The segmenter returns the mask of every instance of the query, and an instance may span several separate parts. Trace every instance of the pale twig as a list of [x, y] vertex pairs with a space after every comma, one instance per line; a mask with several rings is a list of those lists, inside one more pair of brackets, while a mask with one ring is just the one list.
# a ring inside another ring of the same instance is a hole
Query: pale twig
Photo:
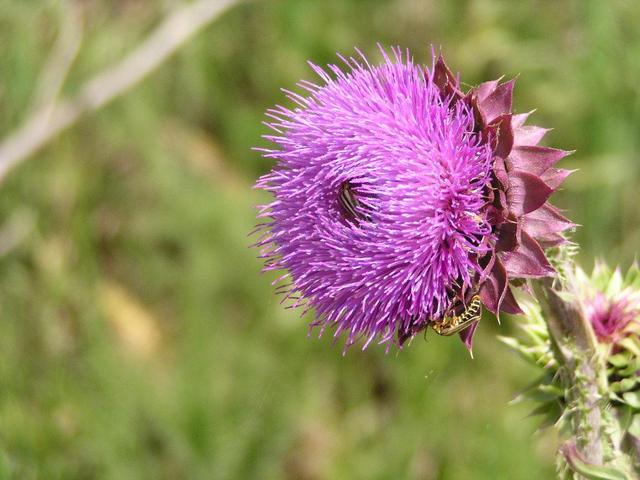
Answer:
[[201, 29], [238, 1], [236, 0], [199, 0], [180, 7], [168, 15], [166, 19], [133, 51], [117, 64], [92, 78], [83, 85], [76, 96], [56, 102], [51, 106], [42, 107], [26, 120], [24, 124], [0, 144], [0, 181], [13, 168], [45, 145], [61, 132], [74, 124], [85, 114], [99, 109], [137, 84], [166, 60], [185, 42]]
[[52, 108], [60, 94], [66, 78], [81, 47], [83, 32], [83, 23], [78, 7], [68, 0], [61, 3], [60, 8], [59, 32], [55, 43], [40, 75], [34, 95], [32, 111], [36, 112], [45, 108]]

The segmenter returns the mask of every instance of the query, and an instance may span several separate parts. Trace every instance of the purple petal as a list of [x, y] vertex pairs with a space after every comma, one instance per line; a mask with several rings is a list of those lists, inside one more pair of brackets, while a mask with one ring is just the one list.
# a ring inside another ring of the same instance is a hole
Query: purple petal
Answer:
[[514, 171], [509, 173], [509, 187], [507, 191], [507, 198], [509, 211], [517, 217], [531, 212], [543, 205], [553, 192], [553, 189], [548, 186], [536, 175], [522, 171]]
[[495, 248], [496, 252], [512, 251], [516, 249], [520, 242], [520, 236], [521, 230], [516, 223], [510, 222], [512, 223], [505, 223], [501, 225], [498, 231], [498, 238]]
[[467, 328], [459, 333], [460, 338], [466, 347], [471, 353], [473, 344], [473, 337], [477, 328], [479, 324], [479, 321], [476, 321]]
[[482, 82], [474, 91], [475, 97], [479, 103], [480, 102], [486, 99], [488, 95], [492, 93], [496, 88], [498, 86], [499, 80], [491, 80], [493, 81]]
[[501, 185], [503, 189], [507, 189], [509, 185], [509, 180], [507, 172], [505, 166], [504, 162], [501, 157], [496, 157], [494, 160], [493, 172], [496, 178]]
[[530, 236], [525, 232], [521, 232], [521, 243], [516, 250], [511, 252], [505, 252], [502, 256], [502, 261], [506, 270], [508, 275], [519, 278], [535, 278], [553, 275], [555, 271], [548, 261], [540, 245]]
[[432, 81], [440, 90], [445, 96], [455, 95], [457, 97], [461, 97], [463, 93], [459, 90], [457, 77], [453, 74], [446, 64], [443, 57], [440, 54], [433, 68]]
[[485, 135], [487, 135], [494, 145], [493, 150], [495, 155], [501, 158], [507, 158], [514, 144], [514, 133], [511, 124], [511, 114], [507, 114], [499, 117], [492, 122], [485, 130]]
[[507, 287], [503, 300], [500, 306], [500, 311], [508, 314], [517, 315], [524, 313], [517, 302], [510, 287]]
[[573, 152], [546, 147], [536, 146], [515, 146], [507, 159], [506, 164], [508, 170], [522, 170], [540, 176], [561, 159]]
[[535, 238], [546, 236], [564, 231], [576, 225], [561, 214], [557, 208], [546, 202], [543, 206], [536, 210], [527, 214], [523, 219], [523, 229], [530, 235]]
[[508, 277], [505, 268], [499, 260], [496, 260], [491, 271], [482, 286], [479, 293], [482, 302], [489, 311], [497, 315], [500, 309], [500, 307], [506, 294]]
[[485, 98], [478, 102], [478, 109], [485, 120], [485, 124], [490, 124], [499, 116], [511, 113], [512, 103], [512, 96], [515, 80], [512, 80], [499, 85]]
[[559, 234], [550, 234], [545, 236], [536, 237], [536, 240], [540, 245], [543, 249], [547, 249], [561, 245], [567, 242], [567, 239], [563, 236]]
[[542, 139], [550, 130], [550, 129], [543, 128], [538, 126], [522, 126], [520, 127], [514, 128], [514, 141], [515, 145], [522, 146], [536, 146]]
[[541, 175], [541, 180], [545, 182], [548, 186], [555, 190], [562, 184], [567, 177], [577, 170], [559, 169], [551, 168]]
[[533, 109], [532, 111], [520, 114], [517, 114], [513, 115], [512, 127], [515, 129], [522, 127], [528, 118], [534, 111]]

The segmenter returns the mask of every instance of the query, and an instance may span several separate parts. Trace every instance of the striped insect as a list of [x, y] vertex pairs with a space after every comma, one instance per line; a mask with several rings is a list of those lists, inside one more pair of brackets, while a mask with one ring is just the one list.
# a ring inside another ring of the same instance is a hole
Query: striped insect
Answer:
[[465, 310], [459, 315], [448, 315], [439, 321], [430, 323], [433, 329], [437, 334], [444, 336], [449, 336], [460, 332], [471, 326], [474, 323], [480, 320], [482, 312], [482, 306], [480, 298], [478, 295], [474, 295]]
[[362, 213], [363, 207], [354, 194], [353, 187], [349, 181], [341, 183], [338, 194], [338, 202], [345, 216], [350, 220], [357, 222], [360, 220], [370, 220], [369, 216]]

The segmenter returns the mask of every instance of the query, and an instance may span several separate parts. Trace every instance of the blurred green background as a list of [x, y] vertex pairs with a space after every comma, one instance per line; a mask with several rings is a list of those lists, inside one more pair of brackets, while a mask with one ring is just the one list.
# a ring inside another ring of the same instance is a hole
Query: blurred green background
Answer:
[[[418, 61], [429, 62], [429, 44], [441, 45], [451, 66], [469, 85], [499, 76], [518, 77], [514, 106], [519, 113], [537, 108], [533, 122], [554, 127], [545, 144], [578, 150], [562, 167], [579, 169], [554, 200], [581, 226], [576, 234], [584, 267], [591, 268], [595, 254], [626, 266], [635, 257], [640, 241], [639, 183], [640, 179], [640, 3], [634, 0], [514, 1], [488, 0], [277, 0], [245, 3], [222, 15], [135, 89], [66, 132], [7, 176], [0, 188], [0, 478], [39, 479], [552, 479], [556, 441], [551, 432], [536, 433], [537, 419], [526, 417], [532, 405], [507, 405], [517, 391], [533, 380], [534, 373], [494, 338], [514, 330], [515, 317], [499, 325], [487, 316], [477, 337], [474, 361], [456, 338], [418, 337], [406, 350], [385, 355], [384, 348], [352, 349], [343, 357], [341, 345], [306, 337], [308, 320], [282, 307], [249, 244], [256, 209], [267, 198], [249, 187], [271, 165], [249, 148], [263, 145], [263, 110], [283, 100], [279, 87], [292, 87], [299, 78], [315, 78], [305, 61], [334, 62], [336, 52], [351, 54], [355, 45], [377, 60], [376, 42], [412, 48]], [[51, 49], [72, 12], [81, 16], [84, 29], [81, 48], [62, 93], [71, 96], [86, 79], [112, 64], [137, 45], [178, 1], [118, 0], [0, 0], [0, 132], [4, 138], [29, 116]]]

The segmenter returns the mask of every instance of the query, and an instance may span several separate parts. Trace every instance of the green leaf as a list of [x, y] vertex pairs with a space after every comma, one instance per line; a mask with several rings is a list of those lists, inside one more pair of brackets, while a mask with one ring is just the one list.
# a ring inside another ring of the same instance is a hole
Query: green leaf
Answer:
[[562, 410], [560, 406], [556, 405], [555, 407], [550, 409], [547, 413], [542, 419], [538, 427], [539, 431], [556, 425], [560, 419], [562, 415]]
[[626, 337], [618, 342], [620, 346], [622, 346], [634, 355], [640, 358], [640, 344], [638, 340], [632, 337]]
[[595, 465], [582, 462], [578, 460], [574, 460], [572, 467], [573, 467], [575, 471], [590, 480], [631, 480], [632, 478], [620, 470], [613, 467], [608, 467]]
[[640, 363], [638, 359], [634, 359], [634, 361], [629, 364], [623, 369], [617, 372], [618, 375], [625, 377], [629, 377], [629, 379], [633, 379], [638, 380], [638, 377], [635, 376], [640, 369]]
[[610, 356], [607, 361], [614, 366], [620, 368], [624, 367], [629, 363], [630, 359], [629, 355], [624, 354], [621, 353]]
[[610, 389], [610, 390], [608, 395], [610, 400], [616, 401], [622, 403], [624, 403], [624, 400], [616, 393]]
[[612, 382], [610, 385], [611, 390], [615, 392], [626, 392], [634, 387], [638, 383], [638, 379], [630, 378], [625, 378], [616, 382]]
[[550, 414], [555, 415], [559, 411], [558, 406], [558, 401], [550, 401], [540, 405], [532, 411], [530, 412], [529, 416], [549, 415]]
[[634, 388], [638, 382], [638, 378], [625, 378], [620, 381], [621, 387], [625, 390], [630, 390]]
[[598, 260], [595, 265], [593, 272], [591, 276], [591, 282], [587, 278], [585, 284], [591, 283], [598, 291], [604, 292], [606, 288], [608, 283], [611, 276], [611, 271], [604, 261]]
[[562, 290], [554, 290], [554, 292], [559, 298], [568, 303], [575, 303], [576, 301], [576, 296], [574, 293]]
[[621, 431], [624, 432], [628, 431], [631, 427], [634, 416], [634, 409], [633, 409], [627, 405], [621, 405], [616, 409], [618, 414], [618, 421]]
[[499, 341], [511, 348], [518, 351], [523, 347], [517, 339], [510, 337], [509, 337], [498, 335], [497, 338]]
[[528, 324], [523, 324], [522, 329], [523, 333], [527, 336], [533, 345], [538, 346], [546, 346], [548, 343], [548, 332], [544, 329], [541, 328], [536, 325]]
[[555, 392], [550, 392], [546, 391], [539, 387], [539, 388], [534, 389], [524, 392], [514, 399], [514, 404], [524, 399], [531, 400], [535, 402], [544, 403], [556, 401], [563, 396], [561, 394], [559, 395]]
[[624, 402], [628, 405], [636, 409], [640, 409], [640, 395], [636, 392], [627, 392], [622, 395], [622, 397]]
[[627, 272], [624, 283], [628, 286], [639, 288], [640, 286], [640, 270], [637, 263], [635, 261]]
[[541, 366], [538, 363], [538, 358], [540, 357], [540, 353], [533, 350], [529, 347], [522, 344], [517, 340], [511, 337], [498, 336], [498, 340], [500, 341], [519, 354], [523, 358], [527, 361], [537, 366]]
[[609, 387], [610, 391], [613, 392], [618, 393], [626, 391], [622, 386], [620, 381], [616, 381], [614, 382], [610, 382]]
[[640, 414], [635, 414], [632, 419], [631, 423], [630, 424], [626, 430], [632, 435], [638, 438], [640, 438]]
[[610, 280], [606, 290], [605, 295], [610, 298], [614, 296], [622, 290], [623, 286], [623, 278], [619, 268], [616, 268]]
[[587, 462], [578, 451], [574, 440], [564, 444], [561, 448], [562, 453], [572, 470], [577, 473], [590, 480], [631, 480], [633, 477], [621, 470], [614, 467], [597, 465]]
[[539, 386], [539, 390], [549, 395], [551, 395], [556, 398], [563, 398], [564, 396], [564, 389], [557, 385], [551, 384], [542, 384]]

